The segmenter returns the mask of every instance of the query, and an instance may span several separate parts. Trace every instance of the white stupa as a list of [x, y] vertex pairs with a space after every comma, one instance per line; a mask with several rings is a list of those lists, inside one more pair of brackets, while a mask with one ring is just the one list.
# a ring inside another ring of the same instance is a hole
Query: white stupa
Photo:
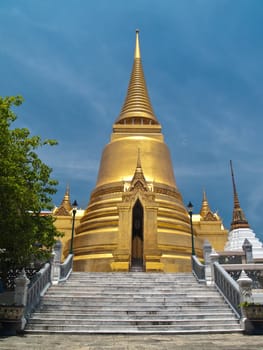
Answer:
[[263, 260], [263, 248], [262, 242], [258, 239], [253, 231], [250, 227], [248, 222], [245, 217], [243, 210], [241, 209], [236, 188], [233, 170], [232, 163], [230, 160], [231, 174], [232, 178], [234, 197], [234, 204], [233, 215], [231, 224], [231, 228], [228, 235], [228, 240], [224, 248], [225, 251], [241, 251], [245, 240], [248, 240], [252, 246], [252, 250], [253, 260]]

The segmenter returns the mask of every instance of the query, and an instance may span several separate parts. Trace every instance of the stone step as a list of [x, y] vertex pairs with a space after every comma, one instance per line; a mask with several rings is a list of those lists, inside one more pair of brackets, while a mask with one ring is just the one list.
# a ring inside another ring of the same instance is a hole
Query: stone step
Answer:
[[[104, 281], [100, 279], [85, 279], [81, 280], [72, 280], [66, 283], [62, 283], [61, 285], [65, 284], [68, 285], [75, 285], [79, 284], [96, 285], [94, 284], [101, 285], [125, 285], [123, 286], [132, 285], [139, 285], [142, 283], [146, 285], [157, 285], [162, 283], [165, 285], [176, 285], [180, 286], [189, 285], [189, 286], [194, 284], [194, 280], [184, 280], [180, 281], [176, 280], [135, 280], [137, 281], [131, 280], [125, 280], [121, 281], [117, 279], [109, 279], [111, 280], [105, 279], [105, 281]], [[201, 286], [204, 284], [200, 283], [199, 285]]]
[[150, 287], [146, 287], [142, 284], [143, 285], [137, 286], [128, 285], [127, 287], [111, 286], [108, 287], [104, 285], [103, 287], [97, 286], [67, 286], [64, 288], [50, 288], [50, 293], [54, 292], [59, 293], [63, 291], [67, 292], [86, 293], [136, 293], [140, 293], [147, 294], [151, 293], [162, 294], [166, 293], [169, 294], [187, 294], [191, 293], [204, 294], [210, 293], [215, 294], [219, 294], [216, 290], [211, 288], [209, 289], [198, 288], [188, 287], [187, 288], [183, 287], [173, 287], [169, 289], [164, 287], [162, 288], [155, 288], [154, 286]]
[[[130, 287], [135, 288], [137, 288], [136, 287], [140, 289], [143, 284], [144, 289], [145, 288], [153, 288], [159, 290], [163, 288], [175, 289], [186, 288], [193, 288], [199, 290], [203, 288], [202, 284], [197, 285], [193, 285], [193, 283], [177, 283], [157, 281], [154, 283], [150, 282], [140, 281], [136, 283], [129, 283], [129, 280], [125, 283], [120, 284], [115, 281], [109, 282], [110, 283], [105, 283], [94, 281], [87, 281], [77, 282], [76, 280], [76, 283], [69, 283], [64, 286], [72, 288], [76, 287], [83, 288], [110, 288], [116, 289], [114, 288], [117, 288], [126, 289]], [[59, 285], [58, 288], [61, 286], [63, 285]]]
[[[80, 291], [90, 290], [91, 291], [97, 290], [124, 291], [128, 289], [136, 290], [140, 291], [142, 283], [139, 283], [135, 285], [131, 285], [130, 283], [121, 285], [117, 285], [102, 283], [100, 281], [100, 284], [96, 283], [90, 284], [84, 284], [82, 285], [78, 284], [74, 285], [70, 284], [53, 286], [52, 289], [56, 291], [63, 290], [70, 290], [76, 287]], [[150, 290], [159, 291], [165, 291], [169, 292], [172, 291], [179, 292], [180, 290], [184, 290], [185, 285], [171, 285], [171, 283], [166, 284], [168, 285], [162, 284], [164, 285], [157, 285], [153, 284], [143, 285], [143, 289], [147, 291], [152, 291]], [[201, 285], [194, 285], [190, 284], [186, 287], [191, 291], [200, 291], [204, 290], [208, 291], [212, 289]]]
[[137, 284], [141, 282], [152, 284], [153, 283], [162, 283], [162, 282], [166, 284], [170, 283], [175, 284], [189, 284], [194, 282], [195, 280], [193, 277], [189, 278], [175, 279], [152, 278], [151, 279], [139, 278], [132, 279], [130, 278], [120, 278], [122, 277], [114, 278], [108, 278], [103, 276], [102, 278], [88, 278], [90, 277], [80, 279], [78, 278], [72, 279], [68, 282], [71, 284], [80, 283], [92, 282], [97, 283], [117, 283], [126, 284], [130, 283], [133, 284]]
[[140, 295], [146, 297], [161, 297], [163, 296], [172, 297], [176, 296], [181, 297], [189, 296], [187, 297], [208, 296], [206, 297], [213, 296], [218, 296], [218, 292], [214, 290], [206, 291], [205, 292], [201, 290], [200, 291], [194, 290], [185, 291], [183, 290], [178, 291], [174, 290], [168, 291], [162, 290], [164, 291], [148, 290], [135, 290], [131, 288], [128, 290], [95, 290], [97, 289], [91, 290], [84, 289], [83, 291], [78, 289], [74, 290], [70, 289], [66, 289], [54, 290], [53, 288], [49, 290], [48, 295], [52, 296], [56, 295], [60, 297], [67, 296], [74, 296], [78, 297], [82, 295], [82, 296], [87, 297], [92, 297], [97, 295], [104, 296], [110, 295], [115, 296], [126, 297], [130, 298], [131, 297], [135, 297]]
[[170, 329], [172, 328], [164, 329], [140, 329], [135, 330], [133, 329], [119, 329], [117, 333], [115, 329], [105, 329], [107, 328], [100, 329], [96, 328], [95, 330], [91, 329], [78, 329], [74, 330], [68, 329], [63, 328], [59, 330], [49, 329], [30, 329], [24, 333], [35, 335], [51, 335], [55, 334], [74, 335], [105, 334], [103, 335], [118, 334], [132, 335], [137, 334], [157, 335], [155, 334], [164, 335], [180, 335], [203, 334], [210, 334], [241, 333], [240, 327], [232, 327], [227, 330], [219, 325], [218, 327], [212, 328], [195, 329], [191, 328], [183, 329]]
[[[238, 325], [238, 322], [231, 320], [223, 318], [219, 318], [215, 321], [213, 318], [205, 319], [207, 320], [199, 319], [159, 319], [157, 318], [153, 320], [152, 319], [132, 320], [125, 320], [107, 319], [95, 320], [79, 319], [59, 320], [59, 326], [72, 326], [77, 325], [86, 327], [101, 326], [105, 325], [108, 327], [117, 327], [140, 326], [165, 325], [182, 326], [186, 326], [193, 325], [201, 327], [205, 327], [218, 324], [224, 324], [226, 328], [230, 325]], [[57, 319], [50, 319], [46, 320], [40, 319], [32, 319], [28, 324], [28, 326], [32, 324], [37, 326], [41, 325], [51, 327], [58, 325]]]
[[200, 327], [200, 325], [193, 324], [177, 326], [173, 326], [175, 327], [164, 325], [145, 325], [125, 327], [120, 327], [116, 330], [116, 326], [106, 325], [108, 326], [102, 325], [101, 326], [95, 325], [91, 325], [87, 326], [79, 325], [71, 326], [73, 325], [53, 325], [55, 326], [47, 325], [42, 327], [41, 325], [35, 325], [33, 328], [32, 325], [28, 325], [27, 332], [34, 333], [63, 333], [72, 334], [76, 333], [81, 334], [108, 334], [121, 333], [126, 334], [151, 333], [155, 334], [168, 333], [172, 334], [189, 333], [210, 333], [214, 331], [214, 333], [225, 333], [227, 332], [232, 333], [237, 332], [241, 332], [240, 325], [232, 325], [226, 328], [225, 323], [218, 323], [216, 324], [211, 324], [204, 326]]
[[178, 300], [187, 298], [188, 300], [205, 299], [214, 299], [214, 298], [218, 299], [218, 293], [213, 291], [206, 293], [189, 293], [185, 292], [175, 293], [146, 293], [143, 291], [135, 293], [131, 290], [124, 293], [113, 293], [107, 292], [99, 293], [80, 293], [75, 291], [67, 292], [61, 291], [55, 294], [51, 289], [50, 292], [43, 297], [46, 298], [66, 298], [89, 299], [93, 300], [97, 298], [99, 299], [103, 298], [107, 299], [108, 297], [113, 299], [118, 296], [118, 300], [121, 299], [125, 300], [130, 299], [154, 298], [157, 300], [163, 300], [164, 298], [169, 299], [178, 299]]
[[209, 298], [209, 300], [202, 298], [192, 298], [189, 300], [185, 299], [171, 298], [170, 299], [166, 298], [139, 298], [135, 299], [127, 298], [119, 298], [119, 300], [102, 297], [95, 298], [73, 298], [71, 297], [67, 298], [47, 297], [43, 299], [42, 304], [45, 303], [49, 305], [57, 305], [58, 303], [62, 305], [68, 305], [73, 303], [76, 305], [86, 307], [94, 307], [111, 305], [113, 307], [117, 306], [120, 304], [127, 306], [133, 305], [142, 306], [148, 307], [149, 306], [153, 307], [158, 305], [169, 306], [185, 306], [189, 305], [194, 307], [195, 306], [201, 306], [205, 304], [210, 305], [225, 305], [223, 301], [215, 298]]
[[109, 278], [113, 276], [119, 276], [122, 278], [129, 278], [134, 279], [135, 277], [147, 279], [160, 278], [166, 279], [171, 278], [175, 279], [174, 278], [178, 279], [183, 278], [194, 278], [193, 274], [188, 272], [182, 273], [177, 273], [151, 272], [146, 272], [148, 273], [140, 272], [79, 272], [73, 271], [71, 275], [71, 279], [74, 278], [93, 278], [91, 277], [97, 278], [101, 278], [101, 276], [105, 276]]
[[104, 307], [99, 308], [87, 309], [82, 308], [77, 309], [69, 308], [53, 308], [51, 312], [49, 308], [46, 307], [39, 310], [35, 311], [44, 315], [50, 314], [51, 315], [66, 315], [71, 314], [72, 316], [81, 314], [84, 317], [88, 316], [97, 317], [146, 317], [146, 315], [150, 315], [156, 317], [188, 317], [190, 315], [195, 316], [198, 314], [200, 318], [209, 316], [209, 314], [212, 318], [215, 316], [231, 316], [234, 320], [233, 312], [229, 309], [224, 309], [222, 312], [215, 308], [203, 308], [201, 309], [197, 307], [195, 308], [184, 308], [180, 310], [173, 311], [168, 308], [159, 309], [159, 310], [149, 308], [148, 310], [144, 309], [142, 313], [140, 313], [140, 308], [134, 309], [129, 309], [124, 307], [117, 309], [104, 308]]
[[65, 291], [62, 291], [55, 293], [52, 291], [45, 297], [46, 299], [51, 298], [71, 299], [73, 298], [79, 300], [92, 300], [101, 299], [105, 300], [115, 298], [119, 300], [126, 300], [135, 301], [143, 299], [147, 299], [152, 298], [150, 299], [158, 301], [168, 300], [185, 300], [189, 301], [193, 300], [209, 298], [210, 299], [218, 299], [218, 295], [214, 292], [210, 292], [203, 295], [196, 293], [147, 293], [143, 292], [139, 293], [133, 293], [133, 291], [127, 291], [124, 293], [110, 293], [106, 292], [102, 293], [86, 293], [88, 292], [83, 293], [74, 291], [66, 293]]
[[120, 314], [112, 313], [104, 313], [100, 314], [92, 313], [66, 313], [64, 312], [60, 314], [58, 313], [51, 313], [47, 312], [41, 313], [35, 312], [31, 319], [32, 320], [36, 320], [43, 319], [47, 321], [47, 319], [65, 320], [78, 319], [92, 320], [92, 321], [104, 319], [132, 320], [136, 319], [137, 320], [152, 320], [153, 316], [162, 319], [167, 320], [176, 318], [177, 319], [188, 319], [195, 320], [193, 319], [213, 320], [224, 319], [233, 321], [233, 316], [230, 312], [229, 314], [225, 313], [218, 313], [214, 315], [202, 313], [191, 313], [175, 314], [171, 314], [167, 315], [163, 313], [159, 313], [155, 314], [151, 313], [147, 314], [143, 314], [119, 313]]
[[77, 275], [74, 272], [71, 277], [71, 281], [78, 280], [104, 280], [102, 279], [109, 280], [124, 280], [122, 281], [129, 280], [135, 282], [139, 280], [152, 281], [162, 281], [160, 280], [169, 281], [192, 281], [196, 278], [192, 275], [186, 275], [182, 276], [175, 274], [160, 274], [148, 273], [147, 272], [148, 276], [145, 276], [145, 274], [131, 274], [133, 273], [124, 274], [120, 273], [110, 274], [105, 273], [105, 274], [94, 274], [89, 273]]
[[[209, 322], [217, 323], [223, 323], [225, 326], [235, 324], [239, 322], [222, 317], [223, 318], [218, 317], [216, 321], [212, 318], [202, 319], [175, 319], [177, 318], [167, 319], [156, 318], [148, 319], [138, 319], [134, 320], [128, 319], [116, 319], [114, 318], [110, 319], [90, 320], [85, 318], [71, 319], [64, 318], [59, 320], [59, 325], [75, 325], [94, 326], [95, 324], [102, 325], [107, 325], [109, 324], [116, 327], [128, 325], [136, 326], [141, 325], [145, 326], [148, 325], [184, 325], [193, 324], [201, 326], [205, 325], [209, 325]], [[57, 325], [58, 321], [56, 318], [49, 318], [48, 320], [44, 319], [31, 319], [29, 324], [41, 324], [50, 326], [53, 325]]]
[[[107, 303], [103, 302], [104, 301], [99, 302], [95, 302], [87, 304], [86, 302], [80, 301], [73, 299], [67, 301], [54, 299], [55, 300], [48, 300], [47, 305], [50, 307], [59, 307], [59, 305], [67, 308], [70, 304], [74, 303], [75, 306], [80, 306], [83, 308], [103, 308], [105, 307], [118, 308], [120, 304], [127, 309], [134, 308], [131, 306], [131, 302], [121, 303], [115, 300], [111, 301], [107, 301]], [[163, 305], [158, 304], [154, 301], [147, 300], [147, 306], [146, 303], [143, 299], [140, 303], [138, 301], [134, 307], [146, 309], [151, 308], [162, 307], [164, 308], [180, 306], [184, 307], [186, 306], [194, 308], [194, 307], [199, 308], [207, 305], [207, 301], [205, 299], [202, 301], [198, 301], [182, 305], [180, 302], [173, 302], [175, 301], [167, 302], [169, 301], [163, 302]], [[215, 306], [219, 304], [215, 302], [212, 303], [208, 300], [209, 306]], [[225, 304], [221, 303], [222, 306], [225, 306]]]
[[149, 286], [153, 286], [157, 288], [164, 287], [164, 286], [168, 287], [172, 286], [173, 287], [187, 286], [191, 287], [200, 288], [206, 287], [205, 285], [201, 283], [197, 284], [192, 280], [187, 281], [187, 280], [178, 281], [162, 280], [155, 281], [151, 280], [139, 280], [135, 281], [129, 280], [117, 281], [105, 279], [106, 280], [100, 279], [95, 279], [93, 280], [75, 280], [64, 282], [63, 282], [55, 287], [58, 287], [71, 285], [69, 286], [75, 285], [84, 286], [86, 285], [91, 287], [96, 285], [100, 286], [104, 286], [106, 285], [114, 287], [116, 286], [121, 287], [125, 287], [129, 285], [132, 286], [140, 286], [141, 282], [142, 284], [143, 282], [145, 287]]
[[[159, 290], [163, 288], [165, 289], [167, 288], [172, 289], [189, 288], [193, 288], [199, 290], [203, 289], [203, 288], [202, 284], [193, 285], [193, 283], [177, 283], [157, 281], [154, 283], [150, 282], [140, 281], [136, 283], [129, 283], [129, 280], [125, 283], [120, 284], [115, 281], [109, 282], [110, 283], [105, 283], [94, 281], [84, 281], [80, 282], [76, 281], [76, 283], [72, 283], [72, 282], [65, 285], [66, 287], [75, 288], [73, 287], [82, 288], [88, 288], [92, 289], [93, 288], [113, 288], [113, 289], [117, 288], [126, 289], [130, 287], [135, 288], [137, 288], [136, 287], [140, 289], [143, 284], [144, 289], [145, 288], [153, 288]], [[60, 285], [56, 287], [58, 288], [58, 289], [64, 285]]]
[[61, 298], [54, 296], [52, 297], [46, 296], [41, 300], [41, 305], [45, 304], [50, 305], [69, 305], [73, 304], [76, 306], [92, 307], [101, 305], [114, 307], [120, 305], [125, 305], [126, 308], [128, 305], [132, 307], [137, 306], [141, 306], [142, 304], [146, 307], [161, 307], [168, 306], [172, 307], [199, 306], [208, 305], [206, 306], [226, 305], [224, 301], [215, 297], [209, 299], [198, 297], [189, 299], [185, 298], [174, 298], [170, 299], [166, 298], [138, 298], [134, 299], [130, 298], [119, 298], [119, 300], [116, 298], [111, 299], [110, 297], [106, 298], [107, 297], [90, 298], [84, 297], [86, 298], [78, 297], [80, 298], [66, 297]]
[[194, 282], [194, 278], [174, 279], [156, 279], [158, 278], [152, 279], [134, 279], [126, 278], [124, 279], [120, 277], [121, 278], [109, 278], [105, 277], [101, 278], [87, 278], [89, 277], [81, 279], [76, 278], [69, 281], [70, 284], [81, 283], [91, 282], [98, 283], [104, 283], [108, 284], [113, 283], [121, 283], [126, 284], [130, 283], [133, 284], [137, 284], [141, 282], [143, 282], [146, 284], [162, 283], [162, 282], [166, 284], [170, 283], [175, 284], [190, 284]]
[[125, 284], [129, 283], [134, 284], [136, 284], [142, 282], [151, 284], [154, 283], [159, 283], [163, 282], [164, 283], [187, 284], [191, 283], [195, 280], [194, 277], [186, 278], [188, 277], [180, 278], [172, 278], [174, 277], [168, 278], [136, 278], [138, 277], [130, 278], [132, 277], [127, 278], [119, 276], [109, 277], [105, 276], [101, 276], [101, 278], [95, 277], [93, 278], [88, 276], [84, 278], [72, 278], [70, 281], [71, 285], [77, 282], [79, 283], [92, 282], [96, 282], [100, 283], [105, 281], [105, 283], [120, 283], [120, 281]]
[[92, 288], [86, 287], [82, 288], [78, 287], [71, 287], [67, 286], [67, 288], [53, 288], [53, 287], [49, 290], [49, 294], [77, 294], [75, 295], [81, 294], [85, 295], [104, 294], [114, 294], [129, 295], [134, 294], [134, 295], [138, 294], [149, 295], [153, 294], [158, 295], [218, 295], [217, 291], [213, 289], [206, 290], [193, 288], [183, 289], [185, 288], [160, 289], [139, 287], [135, 288], [130, 286], [126, 288], [98, 288], [94, 287]]
[[85, 313], [90, 312], [99, 312], [97, 313], [106, 312], [125, 312], [129, 313], [134, 312], [143, 312], [147, 313], [152, 312], [156, 313], [157, 312], [175, 313], [190, 312], [209, 312], [213, 314], [223, 310], [226, 312], [231, 312], [233, 316], [232, 310], [224, 304], [218, 307], [219, 306], [215, 304], [211, 305], [202, 304], [204, 305], [180, 305], [176, 306], [172, 305], [168, 307], [165, 305], [148, 305], [143, 308], [141, 306], [133, 305], [117, 305], [113, 308], [111, 304], [105, 305], [88, 305], [74, 305], [70, 304], [66, 305], [57, 305], [41, 304], [38, 309], [42, 312], [46, 312], [47, 310], [53, 312], [81, 312]]
[[81, 283], [69, 283], [65, 285], [61, 285], [54, 286], [54, 289], [71, 288], [81, 288], [82, 290], [86, 288], [89, 289], [100, 289], [125, 290], [130, 288], [135, 289], [139, 289], [139, 290], [143, 289], [164, 290], [176, 290], [187, 289], [200, 290], [204, 290], [204, 288], [209, 291], [208, 287], [201, 284], [185, 283], [186, 284], [170, 283], [157, 282], [155, 283], [144, 283], [143, 281], [136, 283], [129, 283], [129, 282], [121, 284], [113, 282], [111, 283], [101, 283], [103, 282], [96, 283], [95, 281], [89, 282], [84, 281]]

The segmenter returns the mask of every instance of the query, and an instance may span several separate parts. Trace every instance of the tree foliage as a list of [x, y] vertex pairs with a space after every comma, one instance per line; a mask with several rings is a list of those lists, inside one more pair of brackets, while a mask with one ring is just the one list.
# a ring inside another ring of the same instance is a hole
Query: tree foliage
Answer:
[[25, 128], [12, 128], [14, 122], [17, 118], [13, 110], [17, 106], [21, 105], [23, 101], [22, 97], [18, 96], [16, 97], [0, 97], [0, 248], [2, 253], [0, 255], [0, 271], [2, 272], [11, 268], [22, 268], [37, 260], [47, 258], [50, 253], [54, 243], [59, 234], [53, 224], [53, 220], [52, 216], [42, 216], [41, 209], [52, 209], [51, 198], [56, 191], [56, 181], [50, 178], [52, 169], [42, 162], [37, 153], [38, 149], [43, 146], [57, 144], [52, 140], [42, 141], [39, 136], [31, 136], [29, 130]]

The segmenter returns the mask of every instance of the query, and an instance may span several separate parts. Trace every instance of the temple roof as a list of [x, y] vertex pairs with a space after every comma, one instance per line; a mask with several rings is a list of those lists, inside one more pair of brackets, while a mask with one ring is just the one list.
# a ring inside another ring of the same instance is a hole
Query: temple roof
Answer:
[[240, 205], [236, 188], [232, 163], [231, 159], [230, 162], [230, 164], [232, 180], [233, 188], [234, 205], [232, 219], [231, 226], [231, 230], [242, 228], [248, 228], [250, 227], [247, 220], [246, 219], [243, 211], [240, 206]]
[[136, 119], [140, 118], [140, 121], [146, 124], [159, 124], [159, 123], [154, 113], [148, 93], [146, 83], [144, 76], [143, 68], [141, 58], [139, 40], [139, 30], [136, 30], [136, 40], [133, 66], [129, 84], [127, 93], [126, 98], [119, 116], [114, 124], [129, 124], [136, 123]]
[[71, 203], [70, 202], [69, 185], [67, 185], [66, 191], [61, 203], [59, 207], [55, 210], [54, 214], [57, 216], [69, 216], [72, 209]]

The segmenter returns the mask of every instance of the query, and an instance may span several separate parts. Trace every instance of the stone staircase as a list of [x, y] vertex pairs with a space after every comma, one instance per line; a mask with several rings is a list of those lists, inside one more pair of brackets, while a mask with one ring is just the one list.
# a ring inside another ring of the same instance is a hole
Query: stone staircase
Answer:
[[26, 333], [160, 333], [198, 333], [241, 332], [239, 321], [232, 311], [215, 289], [202, 284], [198, 284], [192, 274], [188, 273], [174, 274], [129, 272], [131, 273], [82, 273], [74, 272], [67, 282], [51, 287], [42, 299], [39, 308], [32, 315], [26, 327]]

